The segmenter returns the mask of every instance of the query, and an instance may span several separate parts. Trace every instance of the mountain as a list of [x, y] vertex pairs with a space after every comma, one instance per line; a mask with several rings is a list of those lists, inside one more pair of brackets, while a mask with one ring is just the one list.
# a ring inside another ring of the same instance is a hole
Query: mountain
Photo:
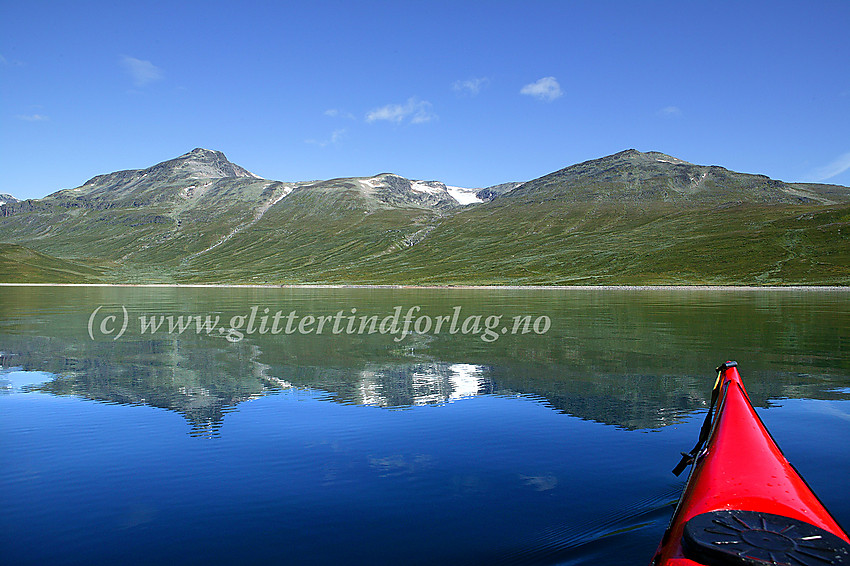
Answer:
[[850, 188], [831, 185], [785, 183], [764, 176], [733, 172], [721, 167], [695, 165], [662, 153], [631, 150], [572, 166], [524, 183], [492, 202], [464, 209], [444, 219], [426, 240], [404, 255], [369, 267], [372, 276], [389, 278], [404, 265], [406, 280], [423, 283], [552, 284], [725, 284], [734, 285], [821, 284], [844, 285], [850, 283]]
[[45, 202], [61, 202], [68, 206], [101, 207], [112, 208], [123, 205], [146, 206], [169, 202], [198, 201], [205, 197], [215, 199], [233, 197], [233, 189], [237, 188], [243, 198], [248, 195], [256, 199], [258, 187], [267, 187], [269, 182], [229, 161], [222, 152], [197, 148], [181, 156], [144, 169], [119, 171], [94, 177], [79, 187], [56, 192], [41, 200]]
[[849, 191], [831, 191], [828, 186], [809, 184], [791, 184], [771, 179], [765, 176], [733, 172], [722, 167], [696, 165], [659, 152], [644, 153], [631, 149], [616, 154], [571, 166], [528, 182], [511, 192], [511, 198], [522, 200], [556, 199], [569, 202], [665, 202], [681, 204], [715, 204], [737, 202], [780, 204], [834, 204], [850, 200]]
[[135, 206], [174, 201], [196, 201], [205, 198], [225, 201], [235, 196], [263, 203], [262, 192], [258, 194], [255, 189], [259, 187], [268, 188], [270, 183], [276, 183], [289, 189], [307, 187], [318, 190], [331, 189], [356, 189], [364, 196], [392, 206], [411, 206], [440, 209], [452, 208], [461, 204], [455, 194], [462, 200], [468, 200], [467, 194], [474, 194], [480, 189], [450, 188], [441, 182], [410, 180], [387, 172], [376, 176], [294, 183], [283, 183], [264, 179], [229, 161], [222, 152], [197, 148], [181, 156], [145, 169], [121, 171], [94, 177], [79, 187], [54, 193], [46, 199], [67, 199], [90, 202], [104, 202], [109, 207], [130, 202]]
[[62, 195], [70, 193], [77, 195], [95, 195], [109, 190], [114, 198], [119, 193], [133, 193], [157, 183], [179, 183], [193, 179], [211, 179], [234, 178], [262, 179], [260, 177], [235, 164], [231, 163], [222, 152], [196, 148], [188, 153], [145, 169], [120, 171], [94, 177], [78, 188], [59, 192], [53, 195]]
[[[122, 171], [94, 177], [79, 187], [56, 192], [42, 199], [8, 203], [0, 208], [0, 241], [20, 244], [51, 256], [97, 262], [102, 260], [114, 262], [119, 269], [138, 265], [133, 256], [142, 254], [142, 272], [161, 269], [156, 265], [166, 257], [175, 258], [204, 249], [237, 227], [251, 222], [259, 212], [292, 189], [293, 185], [261, 179], [244, 169], [229, 162], [221, 152], [197, 149], [186, 154], [146, 169]], [[169, 272], [172, 266], [164, 265], [162, 271]]]
[[0, 193], [0, 205], [3, 205], [7, 203], [13, 203], [20, 202], [16, 198], [9, 194], [4, 193]]
[[[330, 226], [334, 218], [341, 217], [341, 231], [352, 225], [356, 231], [363, 223], [359, 215], [370, 214], [378, 233], [367, 229], [362, 236], [370, 250], [386, 230], [406, 235], [413, 234], [446, 211], [461, 206], [444, 184], [433, 181], [412, 181], [390, 173], [367, 177], [291, 183], [263, 179], [229, 161], [222, 152], [197, 148], [181, 156], [144, 169], [120, 171], [95, 177], [76, 188], [59, 191], [41, 199], [5, 204], [0, 211], [0, 241], [18, 243], [50, 255], [97, 262], [104, 260], [118, 263], [117, 270], [132, 280], [148, 280], [153, 270], [159, 278], [173, 282], [175, 270], [245, 232], [259, 233], [255, 227], [271, 209], [298, 227], [296, 237], [305, 236], [319, 246], [332, 244], [335, 239], [313, 238], [317, 220]], [[376, 253], [387, 249], [382, 242]], [[351, 253], [364, 248], [354, 246]]]
[[[138, 282], [367, 283], [448, 284], [792, 284], [850, 284], [850, 189], [834, 185], [789, 183], [714, 166], [696, 165], [662, 153], [631, 150], [574, 165], [524, 183], [507, 183], [483, 189], [459, 188], [436, 181], [411, 180], [391, 173], [316, 181], [285, 182], [263, 179], [228, 161], [223, 153], [200, 148], [145, 169], [123, 171], [97, 176], [77, 188], [59, 191], [44, 198], [0, 205], [0, 241], [94, 270], [85, 276], [107, 281]], [[0, 280], [27, 278], [7, 271]]]

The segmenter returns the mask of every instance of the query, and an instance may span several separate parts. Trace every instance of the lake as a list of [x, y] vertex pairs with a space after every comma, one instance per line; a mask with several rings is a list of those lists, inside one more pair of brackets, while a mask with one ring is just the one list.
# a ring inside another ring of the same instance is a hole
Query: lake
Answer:
[[648, 564], [685, 481], [669, 472], [696, 440], [719, 362], [735, 359], [753, 402], [776, 441], [842, 525], [850, 524], [850, 292], [785, 290], [625, 290], [45, 287], [0, 287], [0, 557], [7, 564], [173, 563], [178, 564]]

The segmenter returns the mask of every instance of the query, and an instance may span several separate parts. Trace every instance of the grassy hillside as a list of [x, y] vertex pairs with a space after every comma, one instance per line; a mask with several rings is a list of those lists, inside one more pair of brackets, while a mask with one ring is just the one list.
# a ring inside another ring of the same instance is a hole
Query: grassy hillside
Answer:
[[804, 284], [844, 285], [850, 282], [850, 205], [822, 207], [743, 205], [713, 209], [695, 208], [682, 210], [672, 206], [646, 208], [611, 205], [586, 205], [566, 208], [556, 202], [543, 202], [518, 211], [507, 202], [472, 208], [461, 213], [434, 219], [426, 238], [411, 246], [402, 243], [413, 221], [398, 215], [357, 225], [356, 218], [339, 217], [339, 224], [328, 223], [322, 233], [300, 231], [298, 222], [289, 223], [290, 231], [268, 231], [260, 237], [235, 239], [215, 253], [192, 262], [194, 273], [182, 272], [179, 280], [213, 282], [217, 281], [442, 284], [741, 284], [753, 285]]
[[182, 264], [177, 276], [181, 280], [199, 282], [239, 281], [277, 283], [322, 282], [351, 282], [371, 279], [370, 271], [428, 233], [442, 216], [437, 211], [420, 208], [377, 207], [353, 189], [321, 187], [296, 191], [266, 213], [260, 221], [219, 246]]
[[101, 269], [97, 269], [46, 255], [18, 245], [0, 243], [0, 282], [11, 283], [29, 283], [42, 282], [49, 283], [98, 282], [103, 272]]
[[[408, 251], [403, 263], [419, 267], [405, 271], [401, 278], [411, 281], [450, 283], [481, 282], [506, 284], [846, 284], [850, 279], [850, 206], [817, 209], [789, 206], [741, 205], [723, 209], [618, 206], [614, 205], [588, 205], [565, 208], [555, 201], [529, 205], [521, 215], [510, 205], [470, 210], [446, 220], [428, 241]], [[386, 270], [378, 273], [398, 280], [393, 261], [388, 261]], [[487, 227], [486, 231], [470, 232], [469, 225]]]

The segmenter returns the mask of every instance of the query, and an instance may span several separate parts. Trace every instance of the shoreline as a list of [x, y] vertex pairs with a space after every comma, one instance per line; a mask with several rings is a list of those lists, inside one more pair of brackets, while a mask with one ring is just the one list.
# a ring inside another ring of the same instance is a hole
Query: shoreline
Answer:
[[723, 285], [536, 285], [403, 285], [381, 284], [196, 284], [154, 283], [141, 284], [91, 283], [8, 283], [0, 282], [0, 287], [97, 287], [140, 288], [195, 288], [274, 289], [386, 289], [409, 290], [534, 290], [597, 291], [602, 290], [625, 291], [805, 291], [850, 292], [850, 286], [797, 285], [781, 286]]

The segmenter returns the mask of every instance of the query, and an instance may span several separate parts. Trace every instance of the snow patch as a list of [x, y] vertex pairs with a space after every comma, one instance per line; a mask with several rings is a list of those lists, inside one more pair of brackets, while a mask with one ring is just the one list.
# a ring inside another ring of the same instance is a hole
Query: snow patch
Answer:
[[293, 187], [289, 186], [284, 188], [281, 194], [274, 199], [263, 211], [263, 213], [273, 206], [279, 202], [285, 197], [293, 191]]
[[673, 164], [689, 164], [685, 161], [671, 156], [667, 156], [663, 157], [655, 157], [656, 162], [663, 162]]
[[431, 182], [415, 181], [411, 180], [411, 189], [416, 192], [437, 195], [444, 195], [446, 192], [446, 186], [441, 183], [435, 182]]
[[[460, 205], [466, 205], [485, 202], [476, 196], [478, 189], [450, 186], [438, 181], [432, 181], [410, 180], [411, 190], [416, 193], [441, 197], [449, 196]], [[367, 192], [371, 192], [380, 187], [385, 186], [384, 180], [380, 177], [365, 178], [357, 179], [359, 183]]]
[[365, 179], [358, 179], [359, 183], [367, 189], [376, 189], [381, 185], [380, 181], [375, 178], [369, 178]]
[[447, 186], [446, 188], [451, 197], [461, 205], [465, 205], [484, 202], [481, 198], [477, 197], [476, 194], [480, 189], [474, 189], [451, 186]]

